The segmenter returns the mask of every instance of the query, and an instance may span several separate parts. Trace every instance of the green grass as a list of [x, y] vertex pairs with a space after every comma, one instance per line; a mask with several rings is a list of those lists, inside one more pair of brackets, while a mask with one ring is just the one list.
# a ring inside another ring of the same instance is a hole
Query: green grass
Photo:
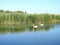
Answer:
[[57, 23], [60, 22], [60, 15], [56, 14], [29, 14], [25, 12], [21, 11], [14, 11], [16, 12], [9, 11], [5, 11], [1, 10], [0, 13], [0, 25], [18, 25], [18, 26], [22, 24], [25, 24], [23, 25], [28, 24], [33, 24], [33, 23], [38, 25], [40, 23], [49, 24], [53, 23]]

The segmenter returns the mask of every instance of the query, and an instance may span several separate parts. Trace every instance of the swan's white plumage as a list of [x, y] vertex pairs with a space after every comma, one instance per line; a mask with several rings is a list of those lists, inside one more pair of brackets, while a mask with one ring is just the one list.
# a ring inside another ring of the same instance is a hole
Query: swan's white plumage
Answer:
[[38, 26], [33, 24], [33, 28], [38, 28]]
[[45, 24], [40, 24], [42, 26]]

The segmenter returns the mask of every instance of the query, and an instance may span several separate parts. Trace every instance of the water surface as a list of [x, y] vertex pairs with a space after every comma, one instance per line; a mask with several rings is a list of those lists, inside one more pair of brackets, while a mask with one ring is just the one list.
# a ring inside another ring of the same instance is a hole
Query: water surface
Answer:
[[3, 28], [0, 26], [0, 45], [60, 45], [60, 24], [55, 24], [53, 25], [49, 25], [42, 27], [40, 27], [36, 29], [29, 27], [31, 28], [5, 28], [7, 27]]

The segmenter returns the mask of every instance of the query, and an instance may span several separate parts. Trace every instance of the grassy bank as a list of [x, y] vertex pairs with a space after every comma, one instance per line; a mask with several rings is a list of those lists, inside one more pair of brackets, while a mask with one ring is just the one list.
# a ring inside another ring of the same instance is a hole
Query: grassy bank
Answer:
[[21, 11], [4, 11], [0, 10], [0, 25], [17, 25], [24, 24], [22, 25], [29, 24], [33, 24], [33, 23], [38, 25], [40, 23], [48, 24], [55, 23], [59, 23], [60, 21], [60, 15], [56, 14], [29, 14], [25, 12]]

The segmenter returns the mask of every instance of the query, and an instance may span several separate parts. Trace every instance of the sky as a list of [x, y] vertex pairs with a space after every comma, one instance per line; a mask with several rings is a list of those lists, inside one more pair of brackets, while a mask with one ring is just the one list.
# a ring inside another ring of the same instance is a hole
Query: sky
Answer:
[[21, 11], [26, 11], [28, 13], [49, 13], [56, 14], [60, 14], [60, 0], [0, 0], [0, 11], [1, 9], [5, 10], [18, 11], [18, 10]]

